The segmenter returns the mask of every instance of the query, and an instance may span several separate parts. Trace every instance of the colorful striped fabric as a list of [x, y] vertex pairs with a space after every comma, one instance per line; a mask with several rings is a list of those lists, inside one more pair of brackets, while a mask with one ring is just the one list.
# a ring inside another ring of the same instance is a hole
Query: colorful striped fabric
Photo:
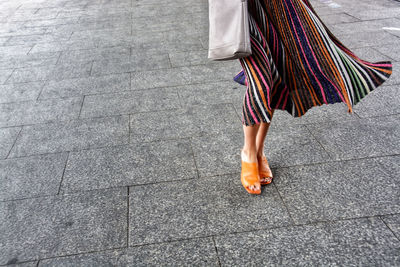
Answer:
[[310, 107], [341, 102], [347, 103], [348, 112], [352, 112], [352, 107], [370, 92], [387, 80], [392, 72], [392, 65], [390, 61], [384, 61], [373, 63], [362, 60], [340, 42], [329, 30], [319, 17], [308, 0], [248, 0], [252, 52], [251, 56], [239, 59], [242, 69], [233, 79], [237, 82], [248, 87], [243, 98], [242, 123], [246, 125], [251, 125], [271, 121], [273, 109], [287, 110], [293, 117], [299, 117], [305, 114]]

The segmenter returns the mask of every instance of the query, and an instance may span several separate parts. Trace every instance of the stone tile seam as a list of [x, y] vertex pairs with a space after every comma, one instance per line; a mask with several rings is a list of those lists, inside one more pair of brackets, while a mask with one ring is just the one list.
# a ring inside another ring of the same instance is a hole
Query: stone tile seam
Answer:
[[[141, 144], [148, 144], [160, 142], [177, 141], [182, 141], [189, 140], [192, 146], [192, 138], [217, 136], [215, 134], [209, 135], [205, 133], [204, 135], [183, 137], [170, 138], [166, 139], [160, 139], [148, 141], [143, 141], [131, 142], [129, 137], [128, 142], [123, 144], [113, 145], [109, 145], [94, 147], [80, 149], [70, 150], [51, 152], [32, 154], [25, 155], [2, 159], [5, 160], [18, 159], [38, 156], [52, 154], [56, 154], [70, 152], [79, 152], [89, 150], [99, 150], [109, 148], [123, 147], [128, 145], [132, 145], [140, 143]], [[353, 158], [347, 159], [332, 159], [328, 161], [311, 163], [302, 164], [298, 164], [287, 166], [271, 167], [271, 169], [293, 168], [297, 167], [318, 165], [330, 163], [336, 163], [350, 161], [355, 161], [359, 160], [380, 158], [391, 157], [395, 157], [400, 155], [400, 154], [390, 154], [374, 156]], [[203, 177], [212, 177], [222, 175], [226, 175], [233, 174], [232, 172], [224, 173], [223, 174], [202, 176]], [[10, 128], [21, 127], [20, 133], [25, 125], [21, 126], [5, 127], [6, 128]], [[13, 142], [15, 143], [17, 139]]]
[[[123, 250], [128, 248], [125, 246], [121, 247], [117, 247], [106, 249], [94, 250], [83, 252], [73, 253], [55, 256], [48, 257], [38, 258], [31, 260], [24, 261], [20, 262], [18, 262], [18, 264], [27, 262], [38, 261], [36, 266], [41, 266], [41, 261], [46, 260], [48, 260], [60, 258], [65, 258], [74, 256], [78, 256], [88, 254], [100, 253], [105, 252], [111, 252], [115, 250]], [[6, 264], [4, 265], [0, 265], [1, 266], [10, 266]]]
[[[195, 177], [191, 178], [175, 179], [171, 180], [163, 181], [152, 182], [140, 184], [134, 185], [136, 184], [130, 185], [120, 185], [112, 187], [102, 188], [98, 188], [86, 190], [79, 190], [69, 191], [65, 193], [64, 194], [62, 190], [61, 193], [63, 193], [59, 195], [60, 196], [78, 194], [82, 194], [87, 192], [100, 191], [114, 190], [126, 187], [130, 187], [134, 188], [135, 187], [156, 185], [160, 184], [182, 182], [193, 181], [200, 180]], [[1, 202], [6, 202], [13, 201], [15, 200], [9, 200], [5, 201], [0, 201]], [[34, 198], [40, 198], [40, 196], [36, 197], [31, 197]], [[48, 195], [51, 196], [57, 196], [57, 195]], [[29, 198], [24, 198], [27, 199], [31, 199]], [[199, 178], [202, 179], [204, 178]]]
[[131, 114], [128, 114], [128, 144], [131, 144]]
[[177, 96], [177, 98], [179, 105], [179, 109], [185, 108], [184, 107], [183, 100], [179, 93], [179, 90], [176, 89], [174, 90]]
[[[41, 261], [55, 259], [60, 258], [64, 258], [68, 257], [86, 255], [88, 254], [103, 253], [111, 252], [115, 250], [119, 250], [121, 251], [126, 250], [130, 248], [141, 247], [159, 245], [167, 244], [172, 243], [176, 243], [182, 241], [190, 241], [198, 239], [209, 239], [210, 237], [211, 236], [206, 236], [204, 237], [197, 237], [184, 239], [180, 239], [162, 242], [149, 243], [145, 244], [129, 246], [110, 248], [106, 249], [94, 250], [83, 252], [74, 253], [56, 256], [45, 257], [33, 260], [29, 260], [21, 262], [17, 262], [20, 263], [27, 262], [38, 261], [38, 265], [39, 267]], [[1, 266], [8, 266], [7, 264], [5, 265], [0, 265]]]
[[[372, 50], [382, 55], [387, 57], [388, 58], [393, 62], [396, 62], [396, 60], [390, 56], [376, 49], [376, 46], [370, 48], [372, 49]], [[383, 82], [382, 86], [385, 85]]]
[[105, 116], [97, 117], [86, 117], [77, 119], [77, 118], [68, 119], [62, 120], [58, 120], [54, 119], [43, 122], [37, 123], [25, 124], [13, 125], [5, 126], [1, 126], [0, 129], [11, 128], [15, 127], [38, 126], [44, 126], [45, 124], [49, 124], [49, 125], [53, 124], [70, 123], [76, 122], [77, 123], [83, 123], [86, 121], [89, 123], [94, 120], [105, 119], [109, 118], [122, 117], [128, 117], [127, 114], [116, 114], [114, 115]]
[[323, 145], [320, 141], [312, 132], [308, 127], [306, 123], [305, 125], [303, 125], [307, 130], [311, 136], [319, 145], [328, 155], [331, 160], [334, 160], [335, 159], [334, 155], [335, 156], [333, 151], [331, 151], [324, 146]]
[[129, 186], [126, 186], [127, 190], [127, 228], [126, 230], [127, 234], [126, 241], [127, 239], [126, 244], [127, 249], [129, 246], [130, 227], [130, 223], [129, 225], [130, 219], [130, 190]]
[[273, 183], [276, 192], [278, 193], [279, 197], [280, 198], [282, 203], [285, 208], [288, 215], [291, 221], [291, 224], [294, 225], [295, 225], [295, 220], [293, 218], [291, 213], [290, 212], [289, 208], [286, 203], [279, 190], [277, 186], [276, 185], [274, 180], [272, 180], [272, 185]]
[[217, 258], [218, 262], [218, 266], [221, 267], [221, 262], [220, 257], [218, 252], [218, 248], [217, 248], [214, 236], [211, 237], [215, 251]]
[[[56, 62], [55, 65], [58, 65], [62, 56], [63, 52], [66, 52], [64, 51], [59, 51], [58, 53], [58, 57]], [[61, 63], [60, 65], [62, 65]]]
[[[143, 111], [132, 113], [133, 112], [128, 113], [112, 114], [105, 116], [98, 116], [80, 117], [71, 119], [59, 120], [50, 120], [42, 122], [27, 124], [11, 125], [7, 125], [0, 127], [0, 129], [3, 128], [17, 127], [26, 126], [30, 126], [46, 124], [50, 124], [59, 123], [63, 122], [64, 123], [76, 121], [83, 121], [87, 120], [89, 121], [92, 119], [110, 118], [119, 116], [123, 117], [129, 115], [129, 114], [133, 115], [145, 113], [153, 113], [163, 111], [172, 111], [186, 108], [186, 105], [185, 107], [179, 108], [174, 108], [163, 110], [159, 110]], [[383, 117], [381, 118], [390, 117], [397, 117], [400, 113], [398, 114], [388, 114], [379, 116], [371, 117], [372, 118], [378, 118]], [[314, 122], [316, 123], [310, 123], [298, 124], [304, 126], [316, 124], [322, 124], [320, 123]], [[361, 117], [363, 118], [357, 118], [356, 122], [357, 121], [362, 123], [365, 118]], [[209, 134], [204, 134], [202, 135], [212, 136], [216, 134], [211, 133]], [[32, 102], [34, 100], [26, 100], [20, 102], [27, 102], [31, 101]], [[79, 97], [67, 97], [69, 98], [64, 98], [66, 99], [77, 98]], [[228, 105], [233, 103], [226, 102], [224, 105]], [[199, 107], [205, 106], [203, 105], [195, 105]], [[350, 122], [351, 122], [351, 119], [345, 121]], [[82, 101], [82, 106], [83, 104], [83, 99]], [[309, 131], [308, 127], [306, 127]], [[234, 110], [236, 110], [235, 107]]]
[[5, 159], [9, 159], [9, 156], [11, 152], [15, 146], [16, 143], [19, 137], [20, 136], [23, 129], [23, 126], [22, 126], [19, 131], [17, 135], [14, 140], [13, 144], [7, 154], [5, 158]]
[[389, 226], [383, 218], [383, 216], [388, 216], [386, 215], [380, 215], [378, 216], [380, 219], [386, 226], [396, 239], [400, 242], [400, 237], [396, 235], [392, 228], [390, 227]]
[[383, 31], [387, 33], [388, 33], [393, 36], [395, 36], [400, 42], [400, 36], [397, 35], [390, 31]]
[[94, 76], [92, 75], [92, 71], [95, 60], [93, 60], [88, 62], [92, 62], [90, 64], [89, 74], [89, 78], [90, 77]]
[[[123, 93], [136, 92], [153, 90], [168, 89], [178, 89], [182, 87], [188, 87], [196, 85], [209, 85], [227, 82], [229, 82], [232, 80], [219, 80], [215, 82], [208, 82], [204, 83], [200, 82], [196, 83], [189, 83], [180, 85], [164, 86], [159, 86], [146, 88], [134, 89], [124, 90], [120, 90], [116, 92], [111, 92], [107, 93], [103, 92], [93, 93], [88, 93], [78, 94], [75, 96], [59, 97], [55, 97], [41, 98], [38, 100], [57, 99], [62, 99], [67, 98], [78, 97], [83, 95], [88, 96], [93, 96], [104, 95], [115, 94], [117, 95]], [[43, 80], [39, 81], [33, 81], [17, 83], [11, 83], [6, 85], [15, 85], [27, 83], [44, 82], [49, 83], [47, 82], [55, 81], [53, 80]], [[102, 77], [113, 76], [121, 74], [128, 74], [132, 75], [132, 72], [127, 72], [125, 73], [112, 74], [101, 76]], [[59, 82], [79, 79], [81, 78], [76, 78], [72, 79], [67, 79], [56, 81]], [[131, 80], [130, 78], [130, 88], [132, 88]], [[85, 79], [90, 79], [89, 77], [87, 78], [82, 78]], [[94, 77], [98, 77], [96, 76], [91, 76]], [[244, 95], [244, 90], [243, 93]], [[23, 100], [26, 101], [28, 100]], [[19, 102], [21, 101], [16, 101]]]
[[11, 77], [15, 71], [15, 68], [13, 68], [11, 72], [2, 84], [5, 85], [7, 84], [7, 82]]
[[[262, 231], [267, 231], [283, 229], [288, 228], [296, 228], [300, 227], [309, 226], [328, 225], [334, 223], [345, 221], [355, 221], [365, 219], [377, 218], [379, 215], [374, 216], [369, 216], [350, 218], [342, 219], [327, 221], [323, 221], [313, 222], [305, 224], [301, 224], [281, 226], [262, 228], [253, 230], [249, 230], [233, 232], [229, 232], [218, 234], [206, 235], [193, 237], [174, 239], [169, 240], [165, 241], [148, 243], [143, 244], [127, 245], [129, 246], [111, 248], [107, 249], [86, 251], [87, 252], [74, 253], [57, 256], [40, 258], [41, 259], [34, 259], [39, 261], [58, 258], [75, 256], [105, 252], [109, 252], [116, 250], [125, 250], [130, 248], [141, 247], [156, 245], [160, 245], [180, 242], [181, 241], [194, 241], [200, 239], [210, 239], [215, 240], [214, 238], [222, 237], [230, 235], [234, 235], [250, 233], [254, 233]], [[29, 261], [35, 261], [33, 260], [26, 260]], [[217, 246], [216, 242], [215, 244], [216, 248]], [[1, 267], [6, 265], [0, 265]], [[398, 215], [396, 214], [390, 214], [393, 215]]]
[[235, 104], [233, 103], [229, 103], [233, 106], [232, 107], [234, 110], [240, 122], [241, 122], [241, 113], [239, 113], [239, 111]]
[[[229, 173], [219, 174], [214, 175], [204, 176], [200, 176], [192, 178], [174, 179], [173, 180], [159, 181], [147, 183], [136, 184], [126, 185], [114, 186], [102, 188], [97, 188], [86, 190], [76, 190], [64, 192], [63, 191], [61, 195], [77, 194], [94, 191], [108, 190], [112, 190], [124, 187], [139, 187], [153, 185], [169, 183], [173, 183], [185, 181], [199, 180], [203, 179], [206, 180], [214, 177], [218, 177], [230, 175], [235, 175], [240, 177], [240, 172], [233, 172]], [[285, 168], [294, 168], [306, 166], [306, 167], [310, 166], [319, 165], [330, 164], [334, 162], [322, 162], [320, 163], [315, 163], [299, 165], [285, 167], [271, 168], [273, 170]], [[4, 200], [0, 200], [0, 202], [5, 202], [24, 199], [39, 198], [41, 196], [35, 196], [37, 197], [32, 197], [16, 199]], [[361, 159], [370, 159], [372, 160], [376, 158], [392, 157], [390, 156], [377, 156], [379, 157], [363, 158]], [[274, 182], [273, 184], [278, 192], [280, 197], [283, 199], [278, 189], [278, 187]], [[349, 160], [344, 160], [339, 162], [350, 161], [356, 161], [360, 159], [351, 159]], [[194, 160], [197, 173], [198, 173], [197, 168], [196, 162]], [[57, 195], [47, 195], [44, 197], [55, 196]], [[288, 210], [289, 217], [293, 219], [291, 216]], [[284, 205], [286, 203], [283, 200]], [[285, 205], [286, 209], [288, 207]], [[400, 155], [399, 154], [394, 156]]]
[[14, 263], [9, 264], [9, 263], [4, 264], [0, 264], [0, 266], [15, 266], [26, 263], [33, 263], [31, 264], [35, 263], [34, 267], [35, 266], [37, 267], [38, 265], [38, 261], [40, 260], [36, 259], [32, 259], [30, 260], [25, 260], [20, 262]]
[[[89, 147], [80, 149], [70, 150], [61, 151], [49, 152], [33, 154], [23, 155], [25, 156], [19, 156], [8, 158], [6, 159], [17, 159], [31, 157], [46, 155], [51, 154], [56, 154], [70, 152], [79, 152], [89, 150], [99, 150], [109, 148], [114, 148], [118, 147], [129, 146], [137, 144], [144, 144], [160, 142], [175, 141], [183, 141], [187, 140], [192, 137], [175, 137], [177, 138], [161, 139], [149, 141], [143, 141], [131, 143], [129, 141], [126, 143], [114, 145], [107, 145], [95, 147]], [[7, 127], [10, 128], [15, 128], [13, 127]]]
[[[375, 115], [370, 116], [360, 117], [360, 119], [376, 118], [381, 118], [393, 116], [399, 116], [400, 114], [400, 113], [392, 113], [390, 114], [386, 114], [374, 116]], [[359, 116], [360, 116], [360, 114], [356, 114]]]
[[[341, 22], [333, 24], [335, 25], [348, 25], [357, 23], [368, 22], [382, 21], [392, 19], [398, 19], [395, 17], [377, 18], [367, 19], [360, 19], [349, 13], [348, 12], [346, 9], [345, 11], [341, 12], [343, 13], [354, 18], [355, 19], [359, 20], [358, 21], [350, 22]], [[339, 13], [334, 13], [336, 14], [332, 14], [332, 15], [341, 14]]]
[[[159, 109], [155, 110], [145, 111], [134, 112], [134, 111], [126, 113], [122, 113], [112, 114], [104, 116], [105, 115], [101, 116], [92, 116], [82, 117], [80, 112], [78, 118], [75, 119], [78, 120], [83, 120], [98, 119], [111, 117], [120, 116], [137, 115], [149, 113], [165, 112], [174, 111], [178, 111], [184, 109], [182, 108], [179, 107], [175, 108]], [[84, 104], [83, 103], [81, 108], [82, 109]]]
[[[85, 95], [75, 96], [71, 96], [66, 97], [54, 98], [38, 99], [38, 98], [44, 87], [45, 86], [44, 83], [43, 83], [40, 88], [41, 88], [37, 97], [35, 98], [37, 99], [27, 99], [18, 101], [0, 102], [0, 107], [1, 105], [14, 104], [22, 104], [31, 102], [32, 103], [36, 104], [40, 104], [40, 102], [51, 101], [51, 100], [55, 101], [60, 100], [60, 101], [56, 103], [61, 103], [64, 101], [73, 100], [74, 98], [78, 99], [79, 98], [83, 98], [81, 97]], [[5, 127], [0, 127], [0, 128], [4, 128]]]
[[[38, 102], [42, 100], [41, 98], [40, 100], [40, 97], [45, 87], [48, 83], [48, 81], [44, 81], [43, 83], [42, 81], [42, 85], [38, 94], [36, 98], [37, 103]], [[19, 100], [18, 103], [20, 102]]]
[[339, 160], [333, 159], [329, 161], [321, 162], [308, 163], [304, 164], [299, 164], [287, 166], [271, 167], [271, 169], [286, 169], [291, 168], [306, 167], [310, 166], [328, 164], [337, 163], [341, 163], [349, 161], [369, 160], [372, 160], [382, 158], [387, 158], [400, 156], [400, 154], [391, 154], [387, 155], [381, 155], [375, 156], [363, 157], [347, 159], [337, 159]]
[[67, 154], [65, 160], [64, 166], [61, 177], [57, 193], [56, 194], [56, 195], [60, 195], [60, 192], [62, 185], [65, 174], [66, 168], [69, 161], [69, 158], [70, 152], [67, 152]]
[[195, 155], [193, 147], [192, 138], [190, 138], [192, 137], [188, 138], [190, 146], [192, 157], [196, 171], [196, 175], [197, 177], [193, 179], [201, 179], [200, 174], [198, 167], [198, 166]]

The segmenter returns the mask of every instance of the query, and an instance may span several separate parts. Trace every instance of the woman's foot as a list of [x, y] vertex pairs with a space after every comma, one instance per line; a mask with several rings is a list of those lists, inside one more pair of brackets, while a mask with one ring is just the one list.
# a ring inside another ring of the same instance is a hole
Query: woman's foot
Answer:
[[242, 148], [241, 150], [242, 167], [241, 174], [241, 180], [242, 184], [248, 193], [253, 194], [259, 194], [261, 193], [261, 189], [260, 178], [258, 168], [258, 163], [257, 158], [255, 154], [253, 155], [246, 153]]
[[270, 184], [272, 181], [273, 177], [272, 172], [270, 168], [266, 157], [264, 153], [262, 154], [257, 156], [259, 170], [260, 180], [260, 184], [265, 185]]

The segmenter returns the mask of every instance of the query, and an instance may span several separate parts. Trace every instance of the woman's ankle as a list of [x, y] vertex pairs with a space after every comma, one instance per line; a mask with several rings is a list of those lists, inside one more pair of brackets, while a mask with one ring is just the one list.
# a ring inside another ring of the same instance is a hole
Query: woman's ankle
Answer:
[[257, 151], [255, 149], [251, 150], [253, 149], [242, 148], [241, 151], [241, 156], [243, 161], [250, 162], [257, 162]]

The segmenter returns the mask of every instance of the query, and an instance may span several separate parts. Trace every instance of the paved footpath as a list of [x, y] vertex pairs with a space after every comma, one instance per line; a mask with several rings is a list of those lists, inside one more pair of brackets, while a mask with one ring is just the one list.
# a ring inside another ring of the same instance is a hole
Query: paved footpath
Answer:
[[206, 0], [1, 0], [0, 5], [0, 265], [15, 264], [22, 266], [133, 266], [152, 265], [231, 266], [302, 266], [400, 266], [400, 2], [393, 0], [313, 0], [312, 4], [334, 34], [363, 59], [373, 61], [392, 60], [395, 71], [390, 79], [355, 106], [352, 116], [343, 103], [311, 109], [304, 117], [294, 118], [285, 111], [276, 111], [267, 139], [266, 152], [275, 176], [274, 183], [264, 187], [260, 196], [249, 195], [240, 184], [240, 149], [243, 143], [241, 103], [245, 88], [231, 80], [241, 69], [238, 61], [212, 62], [207, 59], [208, 33], [208, 6]]

